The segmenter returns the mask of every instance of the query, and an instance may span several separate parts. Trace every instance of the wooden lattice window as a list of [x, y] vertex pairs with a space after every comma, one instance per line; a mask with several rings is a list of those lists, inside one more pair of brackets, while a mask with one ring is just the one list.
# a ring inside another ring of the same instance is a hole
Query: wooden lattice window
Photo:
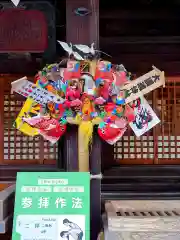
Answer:
[[54, 164], [56, 163], [58, 153], [58, 149], [57, 144], [53, 145], [46, 141], [44, 141], [42, 137], [38, 136], [34, 138], [26, 136], [19, 131], [14, 128], [13, 124], [23, 104], [25, 99], [20, 96], [16, 94], [11, 94], [10, 92], [11, 82], [20, 77], [18, 76], [8, 76], [2, 75], [4, 76], [0, 76], [0, 94], [1, 92], [0, 101], [0, 109], [1, 113], [0, 118], [0, 131], [1, 129], [0, 138], [0, 155], [1, 153], [0, 163], [3, 164]]
[[166, 87], [158, 89], [150, 94], [145, 96], [148, 101], [154, 110], [161, 120], [161, 123], [155, 127], [150, 131], [146, 134], [140, 137], [136, 137], [130, 128], [128, 130], [125, 135], [114, 147], [114, 156], [116, 160], [122, 164], [175, 164], [180, 163], [180, 77], [170, 77], [166, 79]]

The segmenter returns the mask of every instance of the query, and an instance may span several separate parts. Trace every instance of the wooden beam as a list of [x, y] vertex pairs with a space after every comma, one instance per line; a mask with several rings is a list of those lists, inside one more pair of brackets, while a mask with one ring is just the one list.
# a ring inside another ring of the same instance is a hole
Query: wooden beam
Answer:
[[138, 44], [179, 44], [180, 42], [180, 36], [158, 36], [154, 37], [148, 36], [142, 36], [138, 37], [134, 36], [133, 37], [125, 36], [118, 37], [114, 36], [111, 36], [107, 37], [101, 37], [100, 39], [100, 43], [101, 41], [103, 45], [107, 44], [112, 46], [113, 45], [119, 45], [124, 44], [128, 45], [133, 44], [137, 45]]
[[110, 11], [102, 9], [100, 13], [100, 19], [111, 20], [125, 20], [129, 19], [138, 20], [144, 20], [142, 21], [149, 19], [166, 20], [168, 16], [169, 21], [170, 20], [177, 20], [178, 22], [179, 16], [178, 14], [174, 14], [174, 12], [170, 11], [168, 10], [170, 9], [163, 9], [162, 8], [161, 13], [157, 7], [157, 9], [153, 9], [153, 15], [152, 13], [152, 9], [145, 7], [144, 10], [142, 5], [141, 8], [138, 10], [134, 11], [134, 9], [132, 10], [120, 9], [114, 9]]

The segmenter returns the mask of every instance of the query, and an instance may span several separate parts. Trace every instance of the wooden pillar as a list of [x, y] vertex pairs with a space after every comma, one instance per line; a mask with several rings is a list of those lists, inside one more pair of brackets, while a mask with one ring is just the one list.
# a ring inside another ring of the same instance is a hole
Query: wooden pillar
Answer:
[[89, 21], [90, 34], [89, 39], [90, 37], [90, 43], [95, 43], [96, 48], [99, 48], [99, 0], [89, 0], [90, 4], [91, 13]]
[[[98, 48], [99, 42], [99, 0], [66, 0], [66, 41], [75, 44], [87, 44], [89, 45], [94, 42], [97, 49]], [[101, 191], [100, 192], [101, 180], [91, 180], [91, 240], [96, 240], [98, 233], [100, 229], [101, 217], [101, 203], [100, 199]], [[90, 166], [92, 174], [99, 174], [101, 171], [101, 147], [100, 149], [101, 144], [100, 140], [96, 133], [93, 138], [93, 142], [92, 151], [90, 155]], [[80, 16], [76, 15], [74, 11], [78, 8], [82, 7], [87, 8], [91, 13], [85, 16]], [[68, 167], [68, 172], [72, 168], [77, 170], [78, 169], [76, 165], [70, 166], [70, 162], [74, 164], [74, 160], [69, 158]], [[76, 150], [75, 149], [71, 150], [75, 152], [74, 156], [76, 154]], [[75, 146], [73, 142], [73, 149]], [[72, 151], [68, 150], [66, 151]]]
[[78, 171], [78, 130], [78, 126], [74, 125], [68, 125], [66, 133], [63, 137], [62, 141], [59, 142], [59, 159], [60, 157], [63, 161], [63, 165], [57, 167], [62, 168], [69, 172]]
[[[101, 140], [98, 134], [97, 133], [97, 127], [95, 127], [93, 137], [93, 141], [92, 150], [90, 156], [90, 164], [91, 174], [96, 175], [111, 167], [111, 165], [113, 161], [113, 145], [111, 145]], [[92, 179], [91, 182], [91, 230], [92, 228], [91, 235], [91, 239], [96, 240], [98, 234], [101, 229], [101, 180], [97, 179]]]
[[[66, 41], [69, 42], [83, 44], [91, 44], [93, 41], [96, 45], [96, 47], [98, 47], [99, 41], [99, 0], [66, 0]], [[80, 16], [76, 15], [74, 11], [78, 8], [79, 8], [82, 7], [87, 8], [90, 12], [88, 15], [84, 16]]]
[[111, 168], [113, 168], [111, 167], [117, 165], [117, 163], [114, 158], [114, 145], [111, 145], [104, 141], [102, 141], [101, 144], [101, 155], [102, 153], [101, 169], [102, 173], [107, 170]]
[[[91, 238], [92, 240], [96, 240], [99, 232], [101, 228], [101, 180], [99, 179], [92, 179], [91, 182]], [[100, 174], [101, 172], [101, 161], [102, 157], [101, 153], [102, 149], [102, 143], [97, 133], [96, 129], [94, 129], [93, 141], [92, 150], [90, 156], [90, 162], [91, 174], [95, 174], [93, 175]]]

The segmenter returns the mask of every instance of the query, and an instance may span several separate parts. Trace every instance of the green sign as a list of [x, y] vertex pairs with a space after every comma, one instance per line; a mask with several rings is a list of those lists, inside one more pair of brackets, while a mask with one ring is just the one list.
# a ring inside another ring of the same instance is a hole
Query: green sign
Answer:
[[23, 172], [17, 174], [16, 191], [14, 216], [12, 240], [59, 240], [63, 239], [70, 240], [90, 240], [90, 174], [83, 172]]

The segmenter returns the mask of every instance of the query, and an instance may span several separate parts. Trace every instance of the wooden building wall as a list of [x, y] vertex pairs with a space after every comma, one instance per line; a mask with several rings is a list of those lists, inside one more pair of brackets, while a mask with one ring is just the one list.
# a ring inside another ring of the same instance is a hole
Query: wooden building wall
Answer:
[[135, 137], [134, 133], [129, 129], [121, 140], [115, 145], [114, 152], [114, 158], [118, 164], [180, 164], [180, 130], [179, 125], [180, 109], [180, 57], [179, 53], [180, 49], [180, 35], [179, 26], [180, 14], [179, 1], [144, 1], [138, 0], [134, 2], [128, 0], [123, 2], [115, 1], [110, 5], [104, 1], [100, 1], [100, 48], [105, 52], [112, 56], [113, 62], [124, 64], [128, 71], [132, 72], [134, 75], [139, 76], [149, 71], [153, 64], [160, 69], [165, 71], [166, 81], [166, 87], [157, 90], [145, 96], [156, 113], [162, 122], [146, 134], [139, 138]]
[[[134, 135], [129, 129], [126, 135], [116, 145], [114, 149], [114, 157], [112, 147], [101, 142], [96, 135], [94, 141], [93, 151], [90, 157], [91, 165], [91, 172], [96, 173], [104, 170], [104, 179], [102, 183], [102, 194], [103, 198], [131, 198], [136, 190], [138, 191], [147, 191], [147, 186], [156, 191], [147, 194], [148, 197], [163, 190], [159, 186], [163, 187], [164, 194], [168, 186], [173, 187], [178, 183], [173, 182], [173, 176], [179, 181], [178, 176], [179, 172], [173, 170], [170, 175], [168, 171], [164, 166], [160, 169], [155, 165], [155, 169], [150, 167], [142, 168], [134, 168], [133, 164], [180, 164], [180, 154], [179, 112], [180, 96], [179, 85], [180, 79], [180, 59], [179, 50], [180, 42], [178, 30], [179, 16], [178, 7], [175, 7], [173, 11], [165, 0], [160, 12], [157, 5], [153, 8], [142, 4], [143, 1], [136, 1], [133, 6], [132, 1], [115, 1], [106, 5], [105, 1], [101, 0], [99, 5], [99, 0], [66, 0], [66, 37], [59, 35], [60, 39], [75, 43], [89, 44], [93, 42], [102, 50], [113, 56], [108, 60], [111, 60], [116, 63], [122, 63], [137, 76], [149, 70], [153, 64], [165, 71], [168, 77], [165, 89], [160, 89], [146, 97], [161, 119], [161, 124], [155, 128], [146, 135], [138, 139]], [[15, 180], [17, 171], [58, 171], [62, 169], [73, 171], [77, 171], [77, 151], [72, 149], [77, 149], [77, 127], [69, 128], [61, 143], [61, 149], [58, 145], [52, 146], [40, 138], [31, 138], [27, 137], [15, 130], [12, 126], [14, 120], [22, 105], [23, 100], [19, 97], [10, 94], [10, 82], [20, 76], [2, 76], [0, 78], [0, 164], [0, 180]], [[92, 209], [94, 236], [96, 235], [100, 227], [100, 180], [93, 180], [91, 190], [93, 194]], [[77, 16], [73, 11], [79, 7], [86, 7], [92, 13], [84, 17]], [[151, 177], [161, 183], [159, 184], [150, 182]], [[167, 185], [163, 185], [167, 178], [170, 179]], [[61, 158], [66, 162], [63, 166], [60, 162]], [[129, 166], [123, 168], [121, 164], [129, 164]], [[178, 188], [174, 189], [174, 196], [176, 195]], [[148, 182], [143, 180], [148, 178]], [[156, 174], [156, 178], [152, 177]], [[146, 196], [143, 192], [142, 196]]]

